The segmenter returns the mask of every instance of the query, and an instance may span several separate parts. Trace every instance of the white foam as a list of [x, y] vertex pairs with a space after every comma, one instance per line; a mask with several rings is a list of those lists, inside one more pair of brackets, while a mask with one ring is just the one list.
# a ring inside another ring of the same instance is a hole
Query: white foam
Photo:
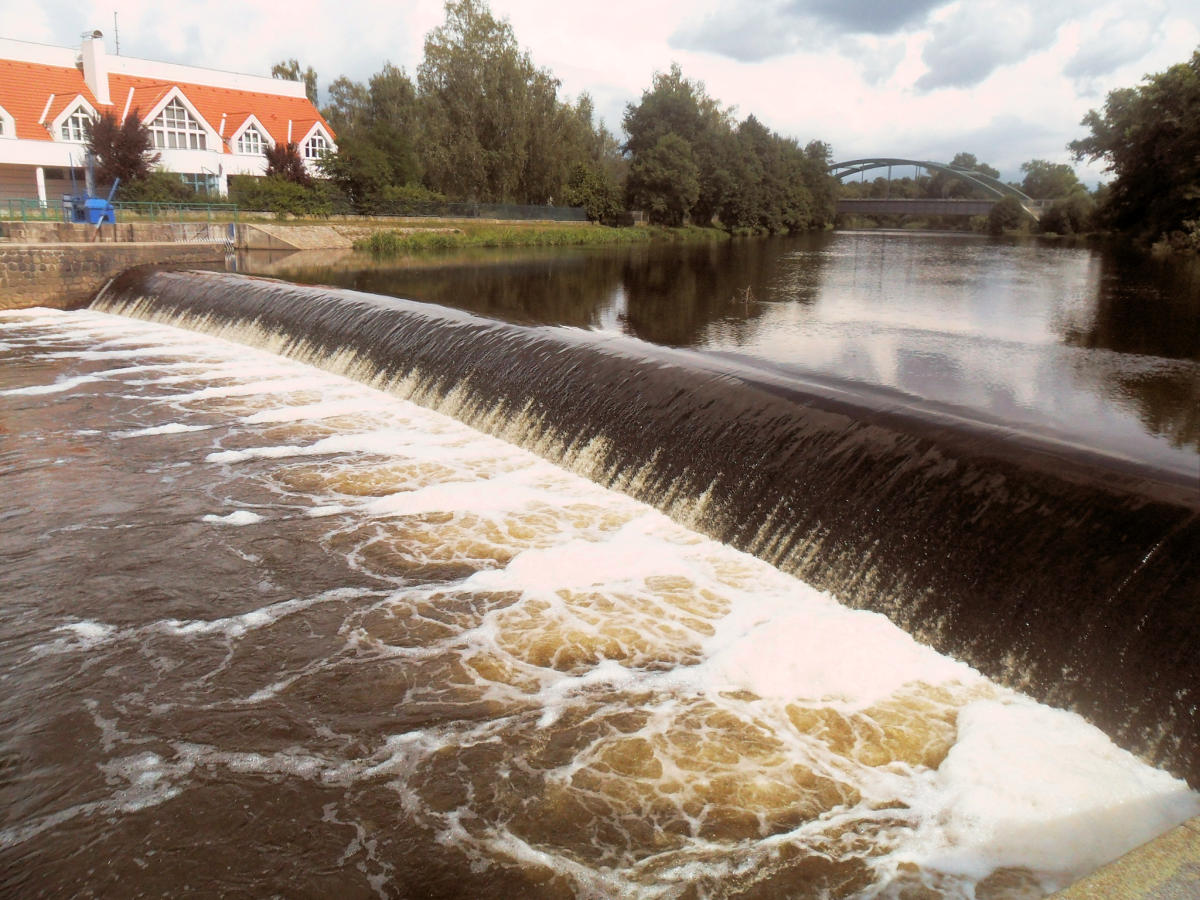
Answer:
[[222, 516], [211, 514], [203, 516], [202, 521], [210, 523], [223, 524], [233, 526], [244, 526], [254, 524], [263, 521], [265, 517], [260, 514], [247, 510], [238, 510]]
[[390, 430], [331, 436], [307, 445], [277, 445], [251, 448], [243, 450], [216, 451], [206, 455], [206, 461], [220, 463], [235, 463], [258, 459], [282, 459], [292, 457], [315, 456], [348, 453], [377, 453], [394, 454], [400, 449], [407, 449], [411, 445], [412, 437], [411, 433], [388, 429]]
[[185, 433], [208, 430], [209, 426], [179, 423], [168, 423], [163, 425], [147, 427], [122, 433], [120, 437], [124, 438]]
[[87, 651], [107, 642], [116, 634], [117, 630], [114, 626], [89, 620], [66, 623], [53, 628], [50, 633], [64, 636], [35, 646], [32, 651], [33, 655], [73, 653]]
[[81, 385], [102, 380], [98, 377], [91, 375], [84, 375], [66, 378], [51, 384], [9, 389], [0, 391], [0, 395], [21, 396], [38, 396], [69, 391]]
[[707, 643], [711, 655], [706, 665], [711, 679], [716, 683], [750, 691], [761, 697], [782, 700], [837, 700], [859, 707], [871, 706], [913, 683], [937, 685], [949, 682], [979, 682], [982, 677], [969, 666], [939, 654], [915, 641], [881, 614], [844, 608], [807, 586], [798, 584], [793, 596], [764, 605], [755, 613], [740, 607], [718, 625], [718, 634]]
[[274, 424], [317, 420], [334, 417], [379, 413], [379, 403], [377, 398], [350, 397], [345, 399], [282, 407], [275, 409], [265, 410], [246, 416], [241, 420], [246, 424]]
[[966, 706], [958, 715], [958, 738], [927, 788], [908, 799], [913, 809], [923, 815], [922, 826], [901, 856], [929, 868], [979, 879], [998, 867], [1015, 866], [1033, 869], [1053, 888], [1061, 887], [1200, 812], [1200, 797], [1181, 781], [1149, 767], [1113, 744], [1104, 734], [1078, 716], [1013, 695], [1004, 700], [977, 701]]

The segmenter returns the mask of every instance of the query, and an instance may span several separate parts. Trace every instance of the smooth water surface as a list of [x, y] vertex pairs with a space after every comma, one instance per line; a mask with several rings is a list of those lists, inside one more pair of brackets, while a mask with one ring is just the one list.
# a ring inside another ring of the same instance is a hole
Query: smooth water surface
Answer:
[[1099, 248], [998, 240], [973, 235], [894, 232], [839, 232], [786, 239], [733, 241], [714, 245], [620, 249], [486, 251], [385, 261], [349, 252], [298, 253], [279, 260], [252, 254], [240, 262], [241, 269], [307, 283], [336, 285], [457, 307], [511, 322], [561, 325], [623, 332], [653, 343], [740, 354], [789, 369], [889, 387], [980, 419], [1059, 438], [1076, 445], [1187, 475], [1200, 473], [1200, 265], [1149, 260]]

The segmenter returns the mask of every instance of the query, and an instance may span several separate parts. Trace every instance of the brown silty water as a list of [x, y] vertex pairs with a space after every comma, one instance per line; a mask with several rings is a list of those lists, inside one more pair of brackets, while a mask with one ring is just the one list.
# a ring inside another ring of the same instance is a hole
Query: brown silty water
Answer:
[[[1200, 810], [1200, 798], [1182, 782], [1137, 760], [1076, 715], [1040, 705], [919, 644], [876, 613], [846, 608], [802, 581], [528, 452], [407, 401], [278, 356], [172, 328], [96, 312], [0, 314], [0, 483], [3, 487], [0, 584], [0, 892], [7, 896], [118, 895], [565, 896], [1038, 897]], [[575, 466], [607, 464], [605, 445], [574, 448]]]

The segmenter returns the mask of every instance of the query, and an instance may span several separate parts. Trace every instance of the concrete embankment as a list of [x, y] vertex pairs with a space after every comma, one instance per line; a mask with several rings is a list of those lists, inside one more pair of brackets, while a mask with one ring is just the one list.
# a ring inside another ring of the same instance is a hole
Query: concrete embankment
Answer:
[[1052, 900], [1192, 900], [1200, 896], [1200, 817], [1182, 824], [1115, 861], [1053, 896]]
[[0, 309], [16, 309], [43, 306], [63, 309], [85, 305], [111, 277], [131, 267], [144, 264], [182, 265], [221, 262], [224, 258], [224, 245], [216, 243], [133, 242], [129, 243], [46, 243], [26, 244], [0, 243]]

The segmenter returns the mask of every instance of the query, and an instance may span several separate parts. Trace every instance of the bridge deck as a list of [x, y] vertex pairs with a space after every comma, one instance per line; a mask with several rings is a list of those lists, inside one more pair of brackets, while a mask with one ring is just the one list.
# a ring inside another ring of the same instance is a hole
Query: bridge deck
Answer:
[[935, 215], [964, 216], [987, 215], [995, 204], [996, 200], [984, 199], [894, 198], [876, 198], [856, 199], [842, 198], [837, 201], [837, 210], [838, 214], [875, 215]]

